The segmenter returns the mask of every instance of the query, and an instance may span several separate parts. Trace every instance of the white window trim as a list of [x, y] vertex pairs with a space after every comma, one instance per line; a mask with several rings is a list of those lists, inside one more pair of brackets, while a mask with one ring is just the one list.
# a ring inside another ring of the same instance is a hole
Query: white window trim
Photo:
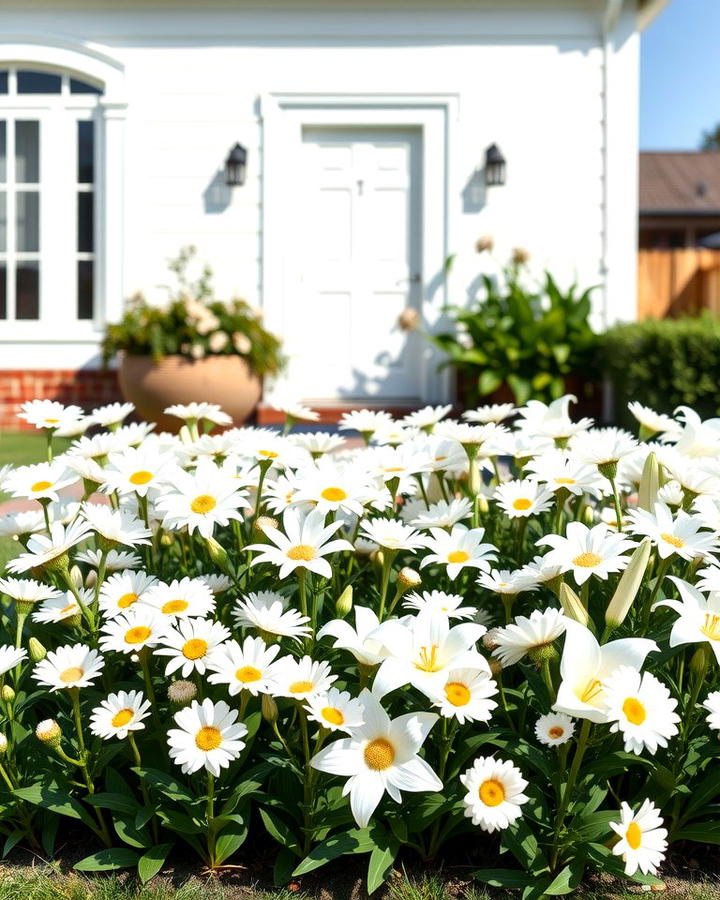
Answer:
[[[123, 64], [102, 47], [88, 42], [75, 42], [52, 35], [16, 35], [0, 34], [0, 67], [20, 67], [60, 71], [101, 86], [104, 94], [92, 101], [97, 110], [95, 191], [96, 195], [95, 238], [96, 268], [95, 275], [95, 318], [91, 321], [79, 321], [43, 328], [43, 322], [4, 322], [0, 336], [0, 368], [77, 368], [95, 355], [107, 321], [115, 321], [122, 316], [124, 297], [123, 281], [124, 205], [124, 130], [127, 107]], [[51, 352], [52, 364], [35, 354], [43, 348], [59, 344], [67, 345]], [[88, 97], [73, 94], [71, 105], [80, 110], [88, 110]], [[21, 100], [23, 108], [52, 105], [28, 95]]]
[[[458, 118], [459, 104], [457, 94], [317, 94], [268, 93], [261, 97], [263, 171], [262, 176], [262, 208], [263, 212], [261, 286], [265, 319], [269, 328], [279, 334], [284, 334], [284, 296], [292, 294], [292, 285], [285, 286], [283, 275], [283, 221], [287, 200], [285, 190], [294, 177], [301, 180], [302, 172], [291, 173], [289, 179], [282, 176], [301, 158], [300, 140], [304, 126], [394, 126], [419, 128], [422, 134], [423, 158], [422, 198], [424, 227], [422, 242], [422, 314], [425, 325], [431, 330], [441, 320], [447, 300], [447, 282], [443, 274], [452, 238], [450, 231], [449, 198], [458, 194], [455, 182], [457, 167], [452, 165], [450, 150], [454, 145], [452, 131]], [[452, 396], [452, 383], [447, 369], [438, 374], [437, 367], [444, 357], [427, 342], [421, 356], [420, 395], [426, 403], [448, 402]], [[279, 378], [278, 386], [290, 388]]]

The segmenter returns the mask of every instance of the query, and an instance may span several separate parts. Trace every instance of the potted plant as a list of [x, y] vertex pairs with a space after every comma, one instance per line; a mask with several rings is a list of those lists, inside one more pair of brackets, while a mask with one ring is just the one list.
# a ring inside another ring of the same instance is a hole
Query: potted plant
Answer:
[[101, 348], [105, 363], [119, 355], [119, 383], [124, 396], [133, 403], [141, 416], [168, 430], [177, 430], [179, 420], [163, 415], [164, 409], [173, 404], [205, 401], [219, 404], [237, 424], [246, 421], [261, 397], [263, 376], [276, 374], [283, 367], [280, 339], [262, 326], [262, 313], [240, 299], [221, 301], [214, 298], [211, 269], [206, 265], [197, 279], [190, 280], [188, 269], [196, 254], [195, 247], [184, 247], [169, 266], [177, 281], [176, 287], [168, 289], [168, 301], [162, 305], [151, 305], [141, 293], [131, 298], [120, 322], [109, 325]]
[[537, 288], [525, 286], [524, 269], [527, 258], [525, 251], [517, 250], [498, 278], [483, 274], [479, 277], [484, 291], [469, 307], [450, 306], [447, 310], [452, 318], [452, 330], [426, 337], [448, 355], [441, 365], [454, 367], [458, 386], [458, 400], [468, 407], [481, 402], [512, 401], [522, 405], [531, 397], [549, 402], [569, 391], [581, 398], [599, 394], [592, 372], [596, 372], [597, 338], [589, 323], [591, 309], [590, 288], [580, 292], [575, 284], [563, 291], [547, 270]]

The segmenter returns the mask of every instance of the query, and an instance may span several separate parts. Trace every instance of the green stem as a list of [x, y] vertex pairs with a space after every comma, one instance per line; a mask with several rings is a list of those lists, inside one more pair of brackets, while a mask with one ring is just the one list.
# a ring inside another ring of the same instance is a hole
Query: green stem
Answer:
[[307, 720], [303, 707], [299, 711], [299, 715], [304, 757], [305, 761], [303, 787], [304, 851], [305, 856], [309, 853], [312, 846], [314, 810], [314, 798], [313, 794], [314, 772], [310, 762], [311, 755]]
[[214, 776], [208, 772], [207, 805], [207, 841], [209, 868], [216, 868], [216, 838], [214, 824]]
[[567, 780], [556, 818], [552, 860], [552, 869], [556, 867], [559, 848], [559, 835], [565, 819], [582, 761], [586, 750], [592, 724], [589, 719], [585, 719], [581, 728]]
[[667, 572], [671, 564], [672, 555], [660, 563], [654, 586], [643, 608], [641, 630], [643, 636], [647, 631], [650, 624], [650, 618], [654, 602]]
[[609, 477], [608, 479], [610, 482], [613, 494], [613, 498], [615, 510], [617, 526], [617, 531], [622, 533], [623, 527], [623, 521], [621, 505], [616, 483], [615, 478]]
[[[88, 770], [88, 753], [85, 746], [83, 731], [78, 688], [73, 688], [69, 691], [73, 708], [73, 714], [80, 753], [81, 768], [89, 795], [93, 795], [95, 791], [93, 781]], [[108, 848], [112, 846], [112, 840], [101, 809], [95, 806], [95, 813], [99, 827], [99, 835]]]
[[382, 623], [385, 613], [385, 608], [389, 583], [392, 568], [392, 564], [398, 551], [383, 548], [383, 564], [381, 580], [380, 601], [378, 615], [378, 620]]

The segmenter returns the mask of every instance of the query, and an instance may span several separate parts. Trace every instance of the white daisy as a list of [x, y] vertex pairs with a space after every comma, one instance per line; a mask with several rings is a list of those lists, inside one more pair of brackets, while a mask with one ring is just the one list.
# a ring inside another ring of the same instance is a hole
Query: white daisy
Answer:
[[427, 508], [417, 512], [408, 524], [415, 527], [424, 529], [432, 527], [451, 528], [462, 520], [468, 517], [472, 511], [472, 502], [466, 498], [459, 498], [449, 502], [442, 500], [435, 502]]
[[57, 589], [32, 579], [0, 578], [0, 593], [22, 603], [33, 604], [61, 596]]
[[290, 435], [290, 440], [297, 446], [309, 453], [315, 460], [344, 446], [345, 440], [342, 436], [326, 432], [317, 432], [313, 433], [308, 432]]
[[268, 562], [279, 567], [278, 578], [283, 579], [291, 572], [298, 568], [303, 568], [330, 579], [332, 572], [329, 562], [323, 557], [329, 554], [346, 550], [353, 551], [353, 546], [345, 539], [328, 540], [343, 525], [339, 520], [325, 526], [325, 514], [317, 509], [304, 516], [294, 509], [286, 509], [283, 515], [284, 533], [277, 529], [269, 526], [264, 529], [264, 533], [273, 546], [266, 544], [250, 544], [244, 549], [261, 551], [253, 560], [252, 565]]
[[294, 504], [311, 504], [324, 514], [341, 512], [355, 515], [359, 517], [363, 515], [364, 507], [370, 496], [368, 475], [356, 466], [322, 460], [317, 465], [304, 467], [299, 473], [292, 500]]
[[680, 594], [681, 600], [668, 599], [654, 603], [653, 609], [663, 606], [669, 607], [680, 615], [674, 623], [670, 634], [669, 645], [673, 647], [689, 643], [708, 642], [716, 658], [720, 663], [720, 593], [711, 590], [707, 598], [694, 586], [674, 576], [668, 577], [675, 584]]
[[256, 629], [265, 634], [292, 638], [298, 640], [310, 634], [310, 629], [306, 623], [310, 621], [309, 617], [301, 615], [297, 610], [288, 607], [288, 600], [278, 593], [271, 591], [262, 591], [248, 594], [242, 599], [238, 600], [232, 612], [234, 622], [237, 628], [247, 627]]
[[46, 429], [53, 432], [62, 427], [70, 425], [83, 417], [84, 413], [80, 407], [72, 405], [66, 407], [57, 401], [43, 400], [32, 400], [22, 404], [18, 417], [33, 425], [38, 429]]
[[40, 507], [33, 510], [21, 511], [5, 515], [0, 518], [0, 537], [18, 537], [42, 531], [45, 529], [44, 513]]
[[458, 594], [452, 594], [437, 590], [418, 593], [414, 592], [407, 595], [402, 606], [421, 612], [425, 611], [445, 614], [451, 619], [472, 619], [477, 610], [472, 606], [463, 606], [464, 598]]
[[707, 721], [709, 729], [720, 730], [720, 691], [713, 691], [708, 694], [706, 699], [702, 705], [708, 712]]
[[149, 545], [152, 532], [127, 508], [116, 509], [104, 504], [86, 503], [82, 505], [81, 514], [90, 525], [95, 532], [107, 541], [120, 545], [128, 546]]
[[358, 698], [353, 698], [349, 692], [336, 689], [331, 687], [325, 694], [315, 694], [310, 697], [304, 707], [308, 715], [308, 719], [317, 723], [323, 728], [330, 731], [343, 731], [351, 734], [352, 729], [360, 727], [364, 721], [364, 708], [362, 703]]
[[5, 477], [3, 485], [3, 489], [13, 497], [43, 501], [51, 501], [59, 502], [59, 496], [58, 491], [77, 482], [78, 476], [73, 472], [69, 471], [62, 459], [54, 461], [19, 467]]
[[590, 529], [581, 522], [570, 522], [567, 527], [565, 537], [551, 533], [537, 540], [537, 546], [547, 545], [553, 548], [545, 557], [547, 564], [560, 566], [562, 572], [571, 571], [577, 584], [582, 585], [593, 575], [605, 580], [613, 573], [623, 570], [629, 561], [629, 557], [622, 555], [628, 550], [635, 547], [636, 543], [619, 534], [613, 534], [603, 522]]
[[610, 826], [622, 839], [613, 846], [613, 854], [624, 858], [626, 875], [631, 876], [639, 869], [644, 873], [656, 874], [658, 867], [662, 863], [667, 846], [667, 830], [663, 827], [663, 821], [658, 810], [651, 801], [646, 799], [636, 814], [627, 803], [622, 802], [620, 813], [621, 819], [619, 823], [609, 822]]
[[34, 667], [32, 677], [41, 684], [49, 687], [51, 692], [63, 689], [79, 688], [90, 686], [95, 679], [99, 677], [104, 666], [104, 660], [98, 651], [80, 643], [73, 645], [64, 645], [53, 651], [49, 651], [46, 657]]
[[203, 402], [191, 402], [187, 404], [178, 404], [172, 405], [164, 410], [164, 414], [185, 420], [186, 424], [192, 423], [196, 423], [201, 420], [205, 420], [217, 425], [232, 425], [232, 419], [228, 414], [224, 412], [218, 404]]
[[228, 576], [216, 572], [211, 574], [205, 574], [197, 575], [196, 578], [205, 583], [215, 596], [226, 591], [231, 587], [233, 582]]
[[486, 722], [491, 718], [492, 712], [497, 706], [496, 701], [490, 699], [498, 693], [497, 685], [486, 663], [484, 668], [471, 667], [452, 669], [447, 672], [447, 682], [440, 688], [434, 687], [428, 695], [443, 717], [456, 719], [461, 725], [467, 722]]
[[505, 829], [522, 815], [521, 806], [529, 799], [523, 792], [529, 783], [522, 777], [522, 772], [509, 761], [503, 761], [490, 757], [479, 757], [474, 761], [473, 765], [460, 776], [460, 781], [468, 791], [463, 800], [465, 807], [464, 814], [471, 819], [473, 824], [488, 832]]
[[166, 487], [174, 470], [174, 463], [171, 457], [158, 446], [145, 442], [141, 448], [128, 447], [121, 451], [110, 453], [108, 463], [103, 470], [104, 480], [102, 488], [107, 493], [115, 491], [122, 495], [136, 494], [140, 497], [157, 497]]
[[77, 520], [66, 528], [58, 522], [52, 523], [49, 536], [42, 534], [35, 534], [28, 539], [27, 552], [8, 562], [6, 567], [9, 572], [20, 573], [36, 568], [47, 566], [67, 553], [69, 549], [81, 542], [89, 535], [90, 527], [87, 522]]
[[674, 712], [678, 701], [672, 698], [667, 687], [649, 672], [642, 674], [630, 666], [621, 665], [604, 682], [604, 701], [611, 732], [621, 732], [625, 743], [625, 750], [640, 755], [645, 747], [653, 756], [659, 747], [667, 747], [669, 739], [678, 733], [677, 724], [681, 718]]
[[656, 434], [665, 432], [678, 433], [682, 430], [680, 424], [668, 415], [657, 412], [649, 407], [643, 405], [636, 401], [632, 401], [628, 403], [628, 410], [641, 425], [641, 439], [646, 439]]
[[497, 487], [494, 494], [495, 500], [509, 518], [523, 518], [539, 514], [548, 510], [552, 505], [554, 497], [553, 492], [535, 480], [529, 479], [523, 479], [506, 482]]
[[111, 650], [128, 654], [136, 654], [145, 647], [154, 647], [159, 644], [170, 624], [170, 620], [151, 607], [141, 604], [135, 604], [129, 611], [106, 622], [101, 629], [100, 648], [104, 651]]
[[491, 569], [486, 573], [479, 573], [476, 584], [502, 596], [515, 596], [520, 593], [536, 590], [538, 583], [534, 576], [524, 568], [516, 571]]
[[141, 600], [149, 589], [157, 583], [157, 578], [142, 571], [124, 570], [113, 574], [105, 580], [101, 586], [99, 594], [99, 607], [105, 618], [113, 618], [123, 613], [134, 604]]
[[431, 432], [436, 424], [442, 420], [449, 413], [452, 408], [451, 404], [432, 407], [428, 405], [421, 409], [412, 412], [405, 415], [401, 421], [405, 425], [422, 429]]
[[385, 791], [399, 804], [402, 800], [401, 791], [440, 791], [443, 784], [418, 752], [438, 717], [434, 714], [421, 712], [407, 714], [391, 720], [376, 698], [365, 689], [359, 697], [364, 709], [364, 724], [349, 730], [350, 736], [331, 743], [313, 757], [311, 763], [314, 768], [327, 773], [349, 778], [343, 789], [343, 795], [350, 795], [351, 809], [358, 827], [366, 828]]
[[[38, 609], [32, 615], [32, 621], [47, 624], [56, 624], [82, 616], [82, 610], [72, 592], [68, 591], [63, 594], [43, 602]], [[94, 591], [90, 589], [80, 589], [79, 593], [82, 601], [87, 608], [94, 600]]]
[[145, 728], [143, 721], [150, 713], [150, 702], [145, 700], [142, 692], [133, 690], [129, 692], [121, 691], [117, 693], [112, 693], [94, 709], [90, 717], [90, 729], [92, 733], [105, 740], [115, 737], [121, 740], [126, 738], [129, 732], [141, 730]]
[[206, 583], [200, 578], [192, 578], [187, 576], [179, 580], [175, 579], [169, 584], [160, 582], [151, 586], [143, 593], [141, 603], [152, 608], [168, 619], [172, 619], [194, 617], [203, 618], [209, 615], [214, 611], [216, 602], [214, 595]]
[[559, 746], [565, 743], [571, 739], [575, 731], [575, 724], [572, 718], [563, 713], [551, 712], [540, 717], [535, 724], [535, 734], [539, 742], [548, 746]]
[[366, 538], [380, 546], [389, 550], [398, 551], [402, 550], [415, 551], [425, 546], [425, 539], [418, 532], [396, 519], [377, 518], [372, 520], [364, 520], [361, 524], [361, 532]]
[[519, 615], [511, 624], [493, 630], [493, 641], [496, 646], [493, 653], [500, 661], [504, 667], [517, 663], [527, 654], [533, 655], [533, 652], [549, 646], [561, 635], [565, 632], [567, 620], [562, 611], [550, 608], [543, 611], [533, 610], [529, 617]]
[[425, 537], [425, 545], [431, 552], [420, 561], [421, 569], [433, 562], [445, 565], [449, 579], [455, 579], [462, 569], [469, 567], [486, 571], [490, 568], [489, 561], [497, 559], [496, 548], [491, 544], [482, 542], [485, 532], [483, 528], [469, 528], [461, 523], [452, 527], [451, 533], [439, 528], [430, 528], [431, 536]]
[[115, 402], [92, 410], [91, 417], [96, 424], [106, 428], [122, 423], [127, 416], [134, 411], [134, 404], [127, 402], [123, 403]]
[[241, 646], [237, 641], [231, 640], [221, 645], [207, 660], [207, 667], [212, 672], [207, 679], [212, 684], [227, 684], [230, 696], [234, 696], [243, 690], [249, 691], [252, 696], [271, 692], [274, 661], [280, 651], [278, 643], [268, 646], [261, 638], [247, 636]]
[[565, 441], [570, 437], [591, 427], [594, 421], [589, 418], [584, 418], [576, 422], [572, 421], [569, 415], [569, 408], [570, 402], [577, 402], [577, 398], [573, 395], [567, 394], [547, 404], [536, 400], [531, 400], [522, 408], [517, 411], [521, 417], [516, 427], [522, 431], [526, 431], [536, 436], [547, 437], [555, 441]]
[[491, 423], [499, 423], [511, 417], [515, 412], [515, 406], [512, 402], [502, 404], [493, 404], [480, 406], [475, 409], [463, 412], [462, 416], [467, 422], [484, 424]]
[[154, 650], [156, 656], [166, 656], [170, 658], [165, 669], [165, 675], [169, 676], [180, 669], [183, 679], [195, 672], [204, 674], [211, 658], [221, 644], [231, 636], [229, 630], [219, 622], [196, 618], [179, 619], [177, 624], [169, 629], [162, 635], [159, 647]]
[[182, 767], [183, 774], [191, 774], [204, 768], [215, 777], [219, 776], [222, 768], [227, 768], [241, 753], [245, 745], [243, 739], [247, 734], [247, 727], [238, 721], [238, 710], [232, 710], [223, 700], [215, 703], [206, 698], [201, 704], [196, 701], [175, 714], [174, 719], [179, 727], [168, 732], [168, 741], [171, 760]]
[[0, 677], [12, 669], [22, 661], [27, 658], [27, 651], [23, 648], [17, 648], [11, 645], [0, 646]]
[[598, 499], [605, 493], [606, 482], [599, 474], [595, 466], [581, 462], [564, 449], [552, 448], [533, 458], [527, 463], [525, 468], [530, 473], [549, 490], [555, 493], [564, 490], [576, 496], [586, 493]]
[[333, 682], [337, 680], [337, 676], [332, 674], [329, 664], [324, 661], [314, 661], [308, 656], [304, 656], [299, 660], [286, 656], [277, 661], [273, 669], [272, 678], [271, 693], [277, 697], [287, 697], [299, 700], [308, 700], [318, 694], [326, 693]]
[[342, 414], [340, 418], [339, 427], [340, 431], [349, 430], [353, 430], [358, 432], [364, 436], [366, 441], [370, 439], [376, 431], [387, 427], [392, 424], [392, 418], [389, 413], [383, 410], [372, 410], [364, 409], [362, 410], [354, 410]]
[[[142, 563], [140, 556], [135, 553], [128, 551], [124, 551], [110, 550], [105, 557], [105, 569], [106, 573], [121, 571], [128, 569], [136, 569], [140, 567]], [[93, 549], [89, 549], [78, 553], [76, 559], [79, 562], [83, 562], [89, 565], [94, 569], [98, 569], [103, 555], [102, 551]]]
[[653, 513], [643, 509], [633, 509], [628, 511], [627, 517], [633, 533], [648, 536], [656, 544], [658, 555], [663, 559], [676, 555], [688, 561], [718, 551], [717, 534], [699, 531], [705, 524], [699, 516], [691, 516], [680, 509], [675, 516], [665, 503], [655, 503]]
[[638, 446], [637, 440], [627, 432], [618, 428], [611, 427], [607, 428], [598, 428], [582, 432], [574, 436], [570, 444], [570, 449], [573, 455], [583, 462], [596, 465], [600, 472], [607, 477], [615, 477], [618, 462], [635, 451]]

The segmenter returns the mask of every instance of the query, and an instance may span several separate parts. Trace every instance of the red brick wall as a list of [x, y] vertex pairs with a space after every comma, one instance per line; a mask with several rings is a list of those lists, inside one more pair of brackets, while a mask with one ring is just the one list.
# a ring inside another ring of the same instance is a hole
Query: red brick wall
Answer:
[[32, 399], [49, 399], [79, 406], [88, 412], [99, 406], [122, 399], [117, 380], [117, 372], [110, 370], [42, 370], [25, 369], [21, 370], [0, 370], [0, 430], [35, 430], [33, 426], [29, 426], [16, 415], [21, 404]]

